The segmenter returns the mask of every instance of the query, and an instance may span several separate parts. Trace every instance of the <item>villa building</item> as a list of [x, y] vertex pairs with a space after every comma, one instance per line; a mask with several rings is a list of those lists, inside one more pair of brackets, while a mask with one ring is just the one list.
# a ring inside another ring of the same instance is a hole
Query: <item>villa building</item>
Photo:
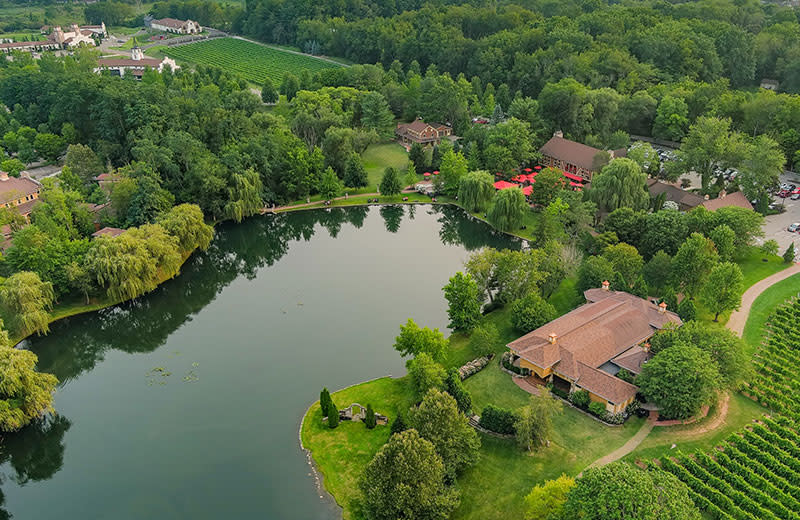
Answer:
[[[97, 26], [90, 26], [80, 27], [76, 24], [71, 24], [67, 31], [63, 30], [61, 26], [55, 26], [47, 37], [48, 41], [56, 43], [60, 45], [64, 48], [69, 47], [76, 47], [82, 45], [91, 46], [95, 46], [94, 34], [98, 34], [105, 35], [94, 29]], [[104, 24], [101, 29], [105, 31]]]
[[[578, 178], [583, 182], [591, 182], [592, 176], [606, 162], [599, 162], [598, 154], [603, 154], [602, 150], [564, 138], [562, 131], [556, 131], [551, 139], [539, 149], [542, 155], [541, 166], [556, 168]], [[627, 153], [627, 149], [623, 148], [618, 150], [607, 150], [610, 159], [625, 157]]]
[[130, 74], [140, 80], [146, 69], [152, 69], [162, 73], [166, 65], [173, 71], [180, 69], [174, 60], [168, 57], [164, 57], [163, 59], [147, 58], [139, 47], [134, 47], [131, 51], [131, 58], [102, 58], [98, 60], [98, 67], [93, 70], [97, 73], [104, 71], [108, 71], [113, 75], [122, 76]]
[[650, 196], [655, 198], [663, 194], [665, 201], [672, 201], [677, 204], [680, 211], [688, 211], [698, 206], [702, 206], [711, 211], [724, 207], [735, 206], [753, 210], [753, 206], [741, 191], [737, 191], [729, 194], [724, 190], [720, 192], [717, 198], [711, 199], [707, 196], [701, 196], [691, 192], [682, 189], [672, 184], [662, 182], [656, 179], [648, 179], [647, 183]]
[[171, 18], [164, 18], [150, 21], [150, 27], [153, 29], [180, 34], [198, 34], [202, 32], [202, 28], [199, 23], [191, 20], [179, 20]]
[[417, 118], [416, 120], [410, 123], [398, 123], [396, 129], [395, 133], [399, 142], [409, 149], [414, 142], [425, 147], [438, 145], [444, 138], [453, 141], [458, 138], [452, 135], [452, 131], [451, 127], [443, 124], [434, 125], [424, 122], [421, 118]]
[[590, 289], [584, 292], [587, 303], [508, 344], [515, 357], [515, 364], [532, 372], [532, 378], [541, 384], [547, 381], [565, 392], [587, 390], [592, 401], [603, 403], [609, 413], [620, 413], [633, 402], [639, 388], [615, 376], [622, 368], [635, 375], [651, 357], [648, 340], [659, 330], [669, 324], [682, 325], [681, 319], [674, 313], [666, 310], [666, 304], [659, 305], [625, 292], [611, 291], [607, 280], [601, 288]]
[[33, 208], [39, 203], [40, 185], [35, 181], [29, 178], [23, 177], [17, 178], [9, 176], [8, 173], [0, 171], [0, 207], [11, 208], [15, 208], [23, 217], [28, 218]]

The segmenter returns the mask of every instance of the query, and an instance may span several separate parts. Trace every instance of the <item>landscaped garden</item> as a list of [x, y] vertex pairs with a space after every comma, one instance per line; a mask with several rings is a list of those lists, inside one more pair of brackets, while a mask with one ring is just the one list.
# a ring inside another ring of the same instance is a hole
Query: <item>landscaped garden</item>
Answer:
[[304, 71], [314, 72], [327, 68], [341, 66], [335, 63], [310, 56], [284, 51], [237, 38], [218, 38], [190, 44], [172, 47], [162, 50], [167, 56], [195, 64], [219, 67], [227, 71], [235, 73], [252, 83], [261, 85], [268, 76], [275, 85], [279, 85], [287, 73], [298, 75]]

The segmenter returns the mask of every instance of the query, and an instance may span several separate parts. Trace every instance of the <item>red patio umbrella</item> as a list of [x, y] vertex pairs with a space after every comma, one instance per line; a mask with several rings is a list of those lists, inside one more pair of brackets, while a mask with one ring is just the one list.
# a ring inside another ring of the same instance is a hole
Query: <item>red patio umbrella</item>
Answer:
[[517, 184], [501, 180], [494, 183], [494, 187], [499, 190], [515, 187], [516, 187], [520, 186]]
[[430, 172], [426, 172], [422, 175], [425, 177], [429, 177], [431, 175]]
[[527, 187], [523, 187], [522, 190], [524, 195], [529, 196], [531, 195], [533, 191], [533, 187], [531, 186], [525, 186]]
[[532, 170], [531, 168], [524, 168], [524, 171], [529, 173], [533, 171]]
[[433, 171], [433, 175], [439, 175], [440, 172], [437, 170], [435, 171]]
[[542, 166], [536, 166], [535, 169], [536, 170], [538, 171], [542, 169]]

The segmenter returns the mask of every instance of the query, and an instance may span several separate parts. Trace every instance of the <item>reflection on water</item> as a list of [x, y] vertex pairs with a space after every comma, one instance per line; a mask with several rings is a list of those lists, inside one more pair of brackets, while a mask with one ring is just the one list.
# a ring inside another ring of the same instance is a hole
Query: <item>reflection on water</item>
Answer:
[[[60, 382], [56, 397], [59, 413], [3, 439], [0, 461], [7, 509], [18, 518], [34, 518], [62, 507], [60, 518], [219, 518], [220, 513], [262, 514], [268, 518], [336, 518], [339, 512], [315, 502], [315, 491], [296, 443], [296, 421], [323, 384], [336, 387], [401, 369], [402, 362], [388, 346], [399, 324], [412, 315], [431, 326], [446, 327], [446, 313], [440, 287], [472, 250], [486, 246], [520, 248], [521, 244], [450, 207], [398, 206], [336, 208], [253, 218], [241, 224], [222, 224], [209, 250], [192, 256], [179, 276], [138, 300], [55, 323], [50, 335], [25, 344], [39, 355], [39, 370], [55, 374]], [[148, 387], [147, 371], [162, 365], [177, 372], [162, 389]], [[199, 375], [193, 384], [179, 379], [191, 365]], [[341, 327], [361, 328], [356, 338]], [[167, 488], [174, 496], [162, 496]]]

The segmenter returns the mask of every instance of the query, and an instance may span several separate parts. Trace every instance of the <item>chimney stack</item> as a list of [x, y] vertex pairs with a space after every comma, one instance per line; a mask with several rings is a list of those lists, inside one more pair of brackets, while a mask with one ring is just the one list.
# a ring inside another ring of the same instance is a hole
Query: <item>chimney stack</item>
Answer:
[[666, 313], [667, 305], [665, 302], [661, 302], [658, 307], [659, 307], [659, 312], [662, 314]]
[[721, 199], [725, 198], [726, 194], [727, 194], [725, 189], [721, 190], [719, 194], [719, 198]]
[[552, 344], [555, 344], [557, 340], [557, 336], [558, 337], [556, 333], [550, 333], [548, 337], [548, 341]]
[[0, 171], [0, 181], [8, 181], [9, 179], [9, 175], [8, 173], [4, 171]]
[[553, 137], [563, 138], [563, 132], [560, 130], [556, 130], [553, 135]]
[[650, 350], [651, 345], [649, 342], [645, 342], [642, 346], [645, 352], [649, 352]]
[[610, 282], [608, 280], [604, 280], [601, 285], [602, 285], [602, 290], [607, 291], [608, 291], [610, 286]]

